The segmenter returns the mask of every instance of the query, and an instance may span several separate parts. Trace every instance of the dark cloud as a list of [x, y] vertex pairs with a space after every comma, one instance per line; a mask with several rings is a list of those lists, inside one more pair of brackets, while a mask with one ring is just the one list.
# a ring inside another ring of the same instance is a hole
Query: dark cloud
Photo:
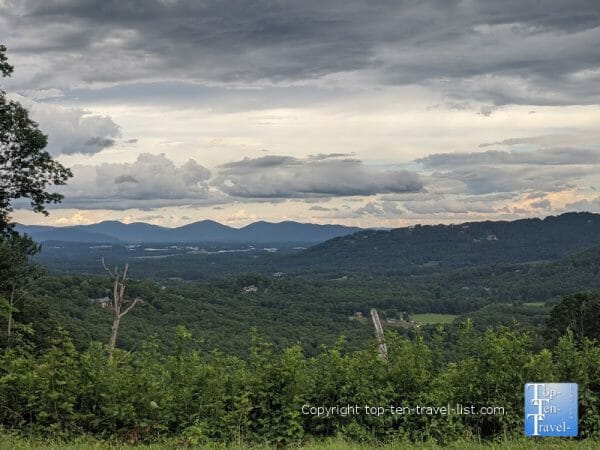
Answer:
[[130, 175], [120, 175], [116, 177], [115, 176], [114, 182], [115, 184], [128, 183], [140, 183], [137, 179]]
[[309, 208], [310, 211], [323, 211], [321, 212], [331, 211], [331, 208], [324, 207], [319, 205], [314, 205]]
[[423, 186], [417, 174], [406, 171], [387, 172], [370, 168], [358, 160], [330, 158], [320, 159], [309, 158], [303, 159], [285, 156], [267, 156], [253, 159], [248, 158], [221, 166], [219, 174], [214, 181], [214, 185], [231, 196], [245, 198], [298, 198], [370, 195], [382, 193], [406, 192], [419, 191]]
[[354, 157], [354, 153], [330, 153], [326, 154], [321, 153], [314, 155], [310, 155], [307, 157], [313, 160], [321, 160], [333, 158], [344, 158], [342, 157], [350, 158]]
[[500, 146], [503, 147], [509, 147], [518, 146], [522, 148], [565, 149], [565, 151], [571, 148], [585, 149], [586, 148], [594, 148], [598, 149], [597, 144], [600, 139], [600, 133], [594, 129], [589, 129], [585, 131], [581, 130], [574, 130], [569, 132], [557, 133], [533, 136], [529, 136], [505, 139], [500, 141], [483, 143], [479, 145], [480, 148]]
[[287, 156], [277, 156], [267, 156], [256, 158], [250, 158], [246, 157], [242, 160], [228, 163], [221, 165], [221, 168], [229, 170], [251, 170], [259, 168], [263, 168], [278, 167], [287, 165], [300, 164], [300, 161], [293, 157]]
[[419, 159], [416, 161], [428, 169], [434, 169], [460, 167], [476, 165], [565, 165], [596, 164], [600, 163], [600, 150], [595, 149], [575, 148], [549, 148], [532, 151], [500, 151], [492, 150], [483, 152], [461, 153], [451, 153], [433, 154]]
[[8, 1], [0, 3], [0, 29], [9, 30], [1, 35], [20, 60], [27, 61], [35, 54], [38, 70], [26, 81], [41, 88], [69, 85], [175, 80], [204, 83], [283, 83], [311, 80], [337, 73], [363, 73], [377, 83], [398, 85], [419, 84], [439, 90], [458, 105], [466, 99], [490, 104], [480, 111], [487, 115], [496, 105], [513, 104], [591, 104], [600, 102], [598, 63], [600, 59], [600, 3], [595, 0], [548, 0], [539, 2], [482, 0], [469, 1], [441, 0], [368, 2], [364, 0], [281, 2], [263, 0], [216, 2], [144, 0], [78, 0]]
[[[116, 143], [115, 139], [99, 137], [100, 136], [96, 136], [89, 139], [84, 143], [84, 147], [95, 149], [91, 153], [95, 153], [103, 149], [111, 147]], [[90, 153], [84, 150], [82, 153]]]
[[578, 166], [500, 166], [496, 167], [488, 166], [475, 166], [459, 168], [446, 172], [435, 172], [432, 176], [436, 178], [447, 178], [460, 181], [465, 184], [465, 192], [478, 195], [500, 192], [525, 192], [529, 190], [542, 190], [548, 192], [560, 191], [574, 186], [575, 182], [588, 175], [596, 173], [598, 168], [593, 166], [584, 167]]
[[478, 146], [481, 148], [496, 146], [510, 146], [526, 144], [538, 144], [551, 143], [557, 139], [561, 135], [549, 135], [545, 136], [538, 136], [517, 138], [513, 138], [505, 139], [501, 141], [483, 143]]

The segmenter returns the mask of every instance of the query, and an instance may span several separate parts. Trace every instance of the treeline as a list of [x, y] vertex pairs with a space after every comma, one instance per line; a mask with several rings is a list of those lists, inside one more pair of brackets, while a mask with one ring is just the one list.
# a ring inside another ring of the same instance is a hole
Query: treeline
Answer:
[[[541, 330], [550, 310], [561, 298], [553, 286], [564, 283], [563, 295], [592, 287], [600, 288], [600, 278], [594, 275], [597, 266], [587, 261], [575, 266], [579, 258], [566, 263], [546, 265], [464, 269], [460, 271], [423, 278], [322, 280], [294, 277], [273, 278], [256, 275], [240, 276], [205, 283], [170, 280], [157, 281], [131, 279], [127, 292], [129, 298], [141, 297], [145, 303], [137, 307], [125, 318], [119, 334], [119, 347], [129, 350], [136, 349], [145, 338], [156, 335], [162, 351], [173, 351], [172, 335], [177, 325], [184, 325], [200, 340], [206, 351], [216, 349], [238, 356], [247, 357], [246, 337], [253, 326], [257, 328], [280, 349], [301, 342], [304, 351], [311, 356], [317, 354], [322, 344], [331, 345], [341, 335], [346, 336], [348, 349], [358, 349], [372, 334], [370, 322], [349, 319], [357, 311], [367, 316], [370, 308], [376, 307], [383, 319], [400, 319], [405, 314], [444, 313], [473, 318], [477, 330], [484, 331], [488, 326], [511, 325], [514, 321], [534, 332]], [[107, 342], [111, 327], [111, 310], [102, 307], [101, 301], [112, 296], [109, 276], [43, 276], [38, 266], [25, 264], [19, 265], [0, 259], [0, 345], [8, 341], [7, 324], [12, 309], [12, 334], [25, 332], [27, 339], [38, 348], [46, 348], [59, 325], [69, 332], [77, 349], [84, 351], [92, 340]], [[35, 277], [23, 278], [22, 270], [35, 270]], [[244, 293], [243, 288], [250, 285], [257, 286], [257, 292]], [[10, 303], [13, 287], [17, 287], [15, 301]], [[411, 329], [401, 329], [408, 336], [412, 336]], [[399, 327], [393, 324], [384, 323], [384, 327]], [[572, 284], [580, 280], [579, 288]], [[518, 294], [521, 286], [526, 292]], [[537, 305], [523, 302], [542, 302]]]
[[[321, 273], [317, 275], [305, 274], [300, 276], [284, 272], [282, 279], [275, 279], [270, 271], [263, 271], [258, 261], [252, 268], [236, 267], [233, 261], [227, 270], [222, 267], [230, 263], [227, 255], [218, 263], [219, 256], [190, 255], [173, 258], [130, 261], [132, 277], [165, 281], [174, 285], [176, 280], [182, 281], [181, 285], [189, 287], [189, 281], [198, 281], [206, 285], [221, 286], [224, 280], [240, 280], [247, 279], [249, 284], [287, 284], [296, 290], [295, 297], [302, 297], [303, 293], [313, 291], [313, 286], [330, 296], [337, 296], [328, 292], [335, 290], [345, 292], [337, 297], [343, 302], [344, 296], [356, 304], [367, 298], [375, 303], [365, 307], [392, 308], [420, 313], [436, 313], [463, 314], [472, 312], [490, 303], [504, 303], [558, 300], [563, 296], [583, 290], [600, 288], [600, 247], [596, 246], [557, 261], [549, 262], [538, 261], [522, 264], [494, 264], [484, 263], [474, 266], [452, 269], [430, 265], [410, 274], [382, 274], [372, 275], [368, 272], [376, 261], [366, 263], [361, 273], [346, 272], [339, 264], [333, 264], [334, 274]], [[95, 255], [93, 263], [89, 267], [75, 254], [71, 254], [64, 248], [55, 250], [54, 260], [45, 262], [51, 274], [68, 262], [70, 273], [86, 276], [96, 276], [102, 273], [99, 255]], [[121, 266], [128, 258], [112, 255], [107, 261], [118, 262]]]
[[[157, 335], [162, 349], [170, 352], [173, 348], [172, 334], [178, 325], [184, 325], [202, 341], [206, 350], [216, 349], [239, 356], [247, 356], [246, 336], [253, 325], [262, 331], [267, 339], [281, 348], [301, 342], [305, 352], [311, 356], [318, 353], [321, 344], [331, 344], [341, 335], [347, 336], [349, 349], [356, 349], [373, 334], [370, 324], [348, 319], [357, 311], [368, 316], [369, 309], [375, 307], [384, 319], [398, 319], [402, 314], [437, 313], [454, 314], [473, 318], [478, 329], [483, 332], [488, 326], [511, 325], [515, 320], [523, 327], [535, 331], [541, 329], [551, 307], [558, 303], [562, 296], [585, 289], [600, 289], [600, 277], [596, 274], [600, 264], [600, 251], [594, 249], [558, 263], [523, 265], [476, 267], [422, 277], [325, 280], [286, 276], [279, 278], [256, 275], [239, 276], [208, 282], [187, 282], [179, 280], [132, 280], [127, 292], [130, 298], [141, 297], [145, 304], [135, 308], [125, 319], [119, 335], [119, 346], [129, 350], [138, 348], [141, 341], [151, 335]], [[43, 339], [51, 335], [59, 324], [69, 331], [78, 350], [84, 350], [92, 339], [107, 342], [110, 331], [110, 312], [102, 308], [98, 300], [111, 295], [109, 276], [66, 276], [42, 276], [20, 288], [24, 295], [16, 307], [13, 318], [15, 323], [30, 324], [35, 332], [31, 338], [39, 348], [49, 345]], [[257, 292], [243, 293], [241, 289], [251, 285], [257, 286]], [[6, 321], [0, 312], [0, 329], [6, 329]], [[545, 306], [530, 306], [528, 302], [541, 302]], [[7, 269], [3, 280], [12, 279]], [[0, 333], [0, 345], [6, 334]], [[5, 298], [10, 298], [10, 292], [6, 291]]]
[[[81, 435], [136, 441], [152, 441], [170, 437], [180, 440], [182, 445], [207, 442], [287, 444], [336, 435], [359, 441], [428, 440], [443, 442], [474, 436], [486, 439], [523, 435], [523, 384], [533, 381], [579, 382], [579, 425], [581, 438], [600, 436], [600, 348], [585, 337], [580, 343], [569, 330], [552, 349], [534, 350], [530, 333], [504, 328], [478, 335], [467, 320], [451, 344], [440, 329], [429, 343], [419, 336], [412, 340], [393, 334], [387, 335], [388, 359], [380, 358], [374, 348], [345, 353], [342, 343], [322, 350], [316, 357], [306, 357], [299, 345], [280, 350], [253, 334], [250, 355], [247, 360], [212, 352], [199, 351], [190, 333], [182, 327], [177, 331], [175, 351], [165, 355], [152, 340], [137, 352], [118, 351], [110, 359], [101, 343], [93, 343], [85, 352], [78, 352], [67, 335], [60, 336], [45, 352], [37, 353], [21, 346], [4, 350], [0, 356], [0, 423], [5, 429], [27, 434], [70, 438]], [[357, 414], [322, 417], [303, 413], [307, 406], [444, 406], [448, 404], [479, 407], [493, 406], [504, 408], [504, 414], [480, 415]]]

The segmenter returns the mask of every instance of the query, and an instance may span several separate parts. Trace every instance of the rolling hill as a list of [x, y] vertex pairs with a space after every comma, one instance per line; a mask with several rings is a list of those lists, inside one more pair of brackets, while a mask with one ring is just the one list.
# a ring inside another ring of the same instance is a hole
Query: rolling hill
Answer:
[[589, 213], [566, 213], [561, 215], [512, 221], [474, 222], [452, 225], [418, 226], [388, 230], [367, 230], [329, 240], [314, 246], [301, 253], [288, 257], [284, 265], [302, 270], [333, 272], [389, 273], [424, 272], [441, 269], [501, 263], [520, 263], [538, 261], [553, 261], [600, 244], [600, 215]]
[[361, 230], [360, 228], [337, 225], [326, 225], [292, 222], [271, 223], [262, 221], [254, 223], [239, 229], [227, 226], [211, 220], [205, 220], [174, 228], [170, 228], [139, 222], [126, 224], [118, 221], [104, 221], [97, 224], [62, 227], [17, 225], [16, 230], [22, 233], [26, 233], [39, 242], [48, 241], [82, 242], [95, 243], [181, 243], [214, 242], [241, 243], [318, 243], [337, 237], [350, 234]]

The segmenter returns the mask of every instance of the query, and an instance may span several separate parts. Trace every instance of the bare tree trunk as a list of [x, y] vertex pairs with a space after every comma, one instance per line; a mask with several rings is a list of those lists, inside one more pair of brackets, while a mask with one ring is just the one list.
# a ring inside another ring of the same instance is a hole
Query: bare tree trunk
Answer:
[[383, 328], [381, 324], [377, 310], [374, 308], [370, 310], [370, 313], [375, 330], [375, 333], [378, 344], [378, 348], [379, 356], [387, 360], [387, 346], [384, 339], [384, 335]]
[[117, 267], [113, 272], [105, 265], [104, 258], [102, 258], [102, 263], [105, 270], [109, 273], [113, 280], [113, 298], [110, 307], [113, 313], [113, 321], [111, 329], [111, 334], [108, 345], [108, 354], [109, 358], [112, 358], [116, 344], [121, 318], [133, 309], [135, 305], [143, 301], [139, 298], [135, 298], [132, 303], [127, 306], [125, 310], [121, 312], [125, 302], [125, 291], [127, 283], [128, 264], [125, 264], [124, 270], [122, 274], [119, 274]]
[[120, 323], [120, 317], [116, 315], [115, 315], [113, 319], [113, 321], [111, 329], [111, 334], [108, 347], [108, 354], [111, 359], [116, 345], [117, 336]]

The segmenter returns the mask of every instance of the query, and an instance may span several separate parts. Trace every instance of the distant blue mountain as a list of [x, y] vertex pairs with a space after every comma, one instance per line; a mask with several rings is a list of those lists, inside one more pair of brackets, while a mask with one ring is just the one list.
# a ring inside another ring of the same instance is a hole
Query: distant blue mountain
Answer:
[[240, 229], [239, 233], [243, 236], [245, 241], [252, 242], [268, 241], [271, 242], [288, 242], [292, 240], [299, 242], [322, 242], [337, 237], [348, 235], [361, 230], [360, 228], [341, 226], [343, 225], [323, 225], [307, 224], [290, 221], [286, 221], [278, 223], [272, 223], [263, 221], [259, 221], [248, 225]]
[[104, 221], [99, 223], [90, 225], [81, 225], [73, 227], [67, 227], [83, 231], [110, 236], [120, 241], [127, 242], [161, 242], [165, 236], [171, 229], [155, 225], [139, 222], [127, 224], [117, 221]]
[[106, 221], [95, 224], [63, 227], [17, 225], [17, 231], [28, 234], [37, 241], [56, 241], [102, 243], [159, 243], [175, 242], [184, 243], [198, 242], [265, 243], [319, 243], [335, 237], [345, 236], [361, 230], [360, 228], [337, 225], [324, 225], [301, 223], [288, 221], [279, 223], [257, 222], [239, 229], [230, 227], [211, 220], [205, 220], [174, 228], [170, 228], [139, 222], [127, 224], [117, 221]]
[[39, 242], [50, 241], [80, 242], [85, 243], [89, 242], [94, 243], [117, 243], [121, 241], [111, 235], [85, 230], [81, 230], [74, 227], [30, 226], [17, 224], [15, 228], [19, 233], [26, 233]]
[[202, 241], [213, 241], [222, 242], [226, 241], [233, 242], [238, 242], [245, 239], [240, 234], [240, 230], [227, 226], [211, 220], [204, 220], [175, 228], [171, 230], [171, 235], [173, 239], [179, 242], [191, 242], [198, 241], [200, 236]]

